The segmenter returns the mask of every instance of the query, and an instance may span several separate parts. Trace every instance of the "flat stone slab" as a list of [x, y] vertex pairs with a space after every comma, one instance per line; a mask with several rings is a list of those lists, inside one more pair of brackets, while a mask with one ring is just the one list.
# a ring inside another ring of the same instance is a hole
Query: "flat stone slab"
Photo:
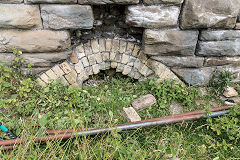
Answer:
[[133, 101], [131, 105], [132, 105], [132, 107], [136, 110], [142, 110], [153, 105], [157, 103], [156, 99], [152, 94], [148, 94], [146, 95], [141, 97]]
[[198, 31], [190, 31], [174, 30], [176, 29], [170, 30], [156, 30], [146, 29], [143, 36], [143, 40], [144, 54], [150, 55], [153, 56], [162, 55], [160, 56], [167, 55], [180, 55], [187, 56], [194, 55], [197, 42], [198, 38]]
[[6, 29], [12, 28], [25, 29], [42, 28], [42, 22], [40, 14], [39, 6], [35, 5], [14, 4], [0, 4], [0, 28], [8, 28]]
[[9, 30], [0, 30], [0, 52], [5, 52], [10, 53], [14, 47], [15, 47], [23, 52], [33, 53], [37, 53], [41, 52], [45, 53], [50, 52], [64, 51], [69, 49], [71, 46], [70, 36], [69, 32], [65, 31], [60, 31], [40, 30], [27, 31]]
[[185, 2], [183, 6], [181, 19], [180, 23], [180, 27], [183, 29], [191, 29], [210, 28], [234, 28], [236, 23], [236, 19], [239, 12], [239, 7], [240, 3], [239, 0], [185, 0]]
[[94, 19], [93, 16], [93, 12], [91, 6], [85, 5], [41, 5], [41, 15], [43, 20], [43, 24], [44, 28], [57, 29], [90, 29], [93, 27], [93, 23]]
[[22, 3], [24, 1], [22, 0], [0, 0], [0, 3]]
[[133, 26], [137, 27], [152, 28], [172, 27], [176, 27], [177, 25], [178, 17], [180, 10], [180, 8], [176, 6], [147, 6], [139, 5], [137, 6], [129, 6], [127, 10], [126, 23]]
[[184, 1], [182, 0], [143, 0], [144, 4], [150, 5], [161, 4], [171, 4], [178, 5], [182, 3]]
[[65, 3], [63, 4], [71, 3], [69, 4], [73, 3], [77, 3], [77, 0], [26, 0], [27, 3], [50, 3], [54, 4], [59, 3]]
[[211, 31], [207, 30], [203, 30], [205, 31], [201, 31], [200, 37], [199, 37], [201, 41], [218, 41], [233, 40], [240, 39], [240, 31], [236, 30], [209, 30]]
[[124, 114], [124, 115], [126, 118], [128, 122], [134, 122], [141, 121], [141, 118], [138, 114], [133, 107], [128, 107], [130, 108], [123, 108]]
[[138, 4], [139, 2], [139, 0], [78, 0], [78, 3], [81, 4], [93, 4], [97, 5], [112, 4], [119, 4], [123, 5], [132, 4]]

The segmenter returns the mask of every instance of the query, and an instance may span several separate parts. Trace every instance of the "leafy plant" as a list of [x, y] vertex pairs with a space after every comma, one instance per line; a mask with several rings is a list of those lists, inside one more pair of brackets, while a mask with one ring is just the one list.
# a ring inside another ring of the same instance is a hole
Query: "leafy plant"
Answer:
[[233, 78], [233, 74], [231, 72], [227, 71], [220, 71], [222, 72], [215, 73], [209, 83], [209, 87], [210, 87], [212, 92], [217, 95], [222, 95], [224, 91], [224, 88], [230, 85]]

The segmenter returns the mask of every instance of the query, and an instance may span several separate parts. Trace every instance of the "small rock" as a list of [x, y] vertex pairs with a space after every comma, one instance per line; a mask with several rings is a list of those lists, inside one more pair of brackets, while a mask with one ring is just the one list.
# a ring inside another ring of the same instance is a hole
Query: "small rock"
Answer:
[[175, 102], [171, 104], [169, 110], [170, 108], [170, 112], [172, 115], [177, 114], [183, 113], [183, 107], [178, 103]]
[[142, 110], [146, 108], [155, 104], [156, 103], [156, 99], [153, 95], [149, 94], [146, 95], [141, 97], [137, 99], [132, 102], [132, 107], [137, 110]]
[[224, 104], [228, 106], [231, 106], [236, 104], [233, 100], [229, 99], [225, 100]]
[[232, 87], [228, 87], [230, 86], [226, 87], [224, 92], [223, 95], [228, 98], [233, 97], [239, 96], [238, 95], [238, 94], [236, 90]]
[[132, 122], [141, 121], [141, 118], [138, 114], [133, 107], [128, 107], [130, 108], [124, 108], [123, 107], [124, 115], [128, 121], [128, 122]]

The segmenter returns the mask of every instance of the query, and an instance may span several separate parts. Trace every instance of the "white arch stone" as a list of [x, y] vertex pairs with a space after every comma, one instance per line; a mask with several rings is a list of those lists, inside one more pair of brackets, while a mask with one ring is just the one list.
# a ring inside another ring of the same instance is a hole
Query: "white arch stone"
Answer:
[[93, 74], [98, 74], [102, 70], [107, 70], [111, 68], [115, 68], [117, 72], [121, 72], [122, 74], [141, 81], [144, 80], [148, 80], [157, 77], [158, 81], [169, 80], [174, 80], [178, 82], [181, 82], [177, 76], [167, 67], [163, 64], [159, 62], [149, 58], [143, 53], [140, 46], [136, 44], [124, 40], [108, 39], [93, 39], [95, 40], [90, 40], [86, 43], [83, 43], [75, 48], [70, 58], [62, 63], [54, 66], [49, 70], [41, 74], [37, 80], [40, 85], [45, 85], [53, 82], [58, 79], [61, 79], [62, 83], [66, 85], [79, 86]]

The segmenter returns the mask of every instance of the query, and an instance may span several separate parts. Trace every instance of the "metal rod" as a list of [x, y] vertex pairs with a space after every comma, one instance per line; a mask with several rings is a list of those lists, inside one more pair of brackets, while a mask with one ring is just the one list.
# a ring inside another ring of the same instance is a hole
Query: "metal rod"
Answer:
[[[102, 133], [104, 133], [116, 130], [121, 131], [125, 131], [127, 130], [150, 126], [162, 125], [180, 122], [188, 121], [193, 120], [210, 117], [215, 117], [223, 115], [229, 113], [229, 110], [225, 110], [223, 111], [219, 111], [211, 113], [210, 115], [204, 116], [203, 113], [197, 114], [187, 115], [189, 114], [183, 114], [183, 116], [179, 116], [182, 114], [175, 116], [166, 116], [169, 118], [163, 117], [158, 118], [160, 119], [152, 119], [145, 121], [141, 121], [134, 123], [124, 124], [113, 127], [103, 128], [93, 129], [91, 130], [81, 131], [63, 134], [51, 135], [43, 137], [37, 137], [33, 139], [34, 142], [39, 143], [46, 143], [46, 141], [59, 140], [67, 139], [73, 137], [79, 136], [96, 135]], [[15, 144], [20, 144], [25, 142], [24, 140], [17, 138], [19, 139], [0, 141], [0, 146], [4, 146], [6, 150], [13, 148]]]

